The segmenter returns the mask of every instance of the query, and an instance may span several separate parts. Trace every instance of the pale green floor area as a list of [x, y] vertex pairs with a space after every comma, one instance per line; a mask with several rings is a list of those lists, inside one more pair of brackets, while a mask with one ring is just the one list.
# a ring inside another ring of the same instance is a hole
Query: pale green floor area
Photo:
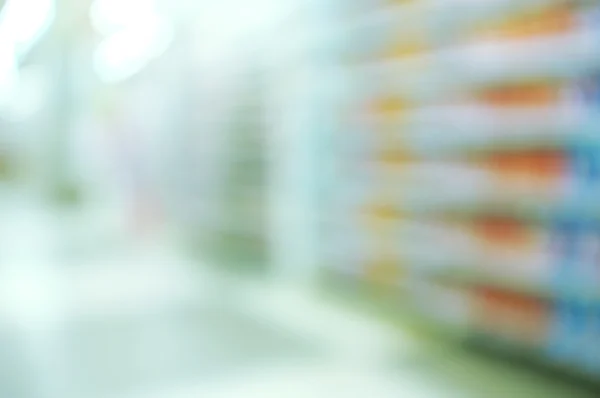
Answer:
[[508, 367], [500, 362], [466, 354], [453, 346], [417, 337], [316, 293], [313, 289], [288, 281], [237, 281], [219, 274], [182, 254], [168, 234], [156, 235], [134, 244], [117, 231], [110, 209], [73, 214], [54, 212], [22, 201], [4, 205], [0, 236], [3, 246], [0, 256], [1, 327], [0, 340], [5, 354], [0, 361], [0, 398], [175, 398], [204, 397], [247, 398], [256, 397], [429, 398], [581, 398], [595, 395], [580, 393], [543, 376]]

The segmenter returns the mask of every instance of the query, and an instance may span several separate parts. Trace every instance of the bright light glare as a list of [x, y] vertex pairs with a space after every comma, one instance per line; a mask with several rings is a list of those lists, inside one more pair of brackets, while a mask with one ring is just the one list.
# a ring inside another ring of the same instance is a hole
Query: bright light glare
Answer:
[[138, 26], [155, 26], [161, 22], [161, 19], [157, 12], [154, 2], [149, 0], [96, 0], [92, 5], [90, 11], [90, 18], [95, 29], [99, 32], [106, 35], [113, 34], [123, 29], [129, 28], [133, 25]]
[[215, 33], [233, 31], [242, 34], [251, 31], [256, 31], [273, 23], [289, 9], [290, 2], [273, 0], [254, 0], [250, 8], [245, 1], [233, 0], [227, 0], [220, 2], [216, 2], [207, 7], [204, 12], [203, 25], [208, 32]]
[[142, 69], [153, 59], [165, 52], [173, 38], [173, 29], [159, 14], [153, 1], [149, 0], [95, 0], [90, 11], [92, 23], [97, 30], [107, 36], [96, 51], [94, 60], [96, 73], [106, 82], [117, 82], [128, 78], [137, 73]]
[[240, 40], [246, 38], [250, 35], [257, 35], [269, 28], [278, 21], [282, 20], [284, 16], [292, 11], [292, 7], [298, 3], [293, 1], [277, 0], [255, 0], [250, 7], [247, 2], [242, 0], [223, 0], [206, 6], [202, 13], [199, 30], [202, 35], [207, 38], [208, 42], [203, 44], [205, 51], [210, 49], [218, 52], [222, 51], [235, 50]]
[[53, 0], [9, 0], [0, 18], [0, 36], [8, 37], [15, 47], [16, 55], [21, 57], [34, 44], [50, 25], [54, 17], [55, 11]]
[[19, 75], [18, 70], [18, 59], [27, 53], [30, 49], [45, 32], [50, 25], [55, 15], [54, 0], [9, 0], [0, 15], [0, 105], [4, 105], [11, 100], [17, 88]]
[[95, 69], [101, 79], [107, 82], [117, 82], [128, 78], [139, 72], [148, 62], [164, 53], [171, 42], [173, 37], [172, 29], [168, 25], [164, 25], [151, 29], [143, 29], [137, 28], [125, 30], [114, 34], [101, 43], [95, 54]]
[[18, 81], [19, 75], [15, 57], [14, 54], [14, 43], [10, 42], [9, 37], [0, 34], [0, 106], [3, 106], [10, 101], [15, 92]]
[[9, 106], [9, 115], [11, 120], [18, 122], [27, 119], [43, 108], [44, 104], [48, 99], [49, 87], [50, 83], [43, 67], [35, 66], [28, 66], [19, 70], [19, 83], [18, 88], [11, 99]]

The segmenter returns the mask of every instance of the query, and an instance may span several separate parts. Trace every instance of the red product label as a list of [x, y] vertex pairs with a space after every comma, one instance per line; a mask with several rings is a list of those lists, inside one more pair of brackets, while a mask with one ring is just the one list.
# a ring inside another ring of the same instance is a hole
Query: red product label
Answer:
[[486, 333], [518, 343], [533, 346], [543, 342], [547, 329], [549, 313], [548, 308], [541, 300], [492, 288], [479, 288], [475, 297], [476, 302], [475, 327]]
[[546, 106], [555, 103], [561, 99], [561, 87], [556, 85], [544, 83], [530, 83], [528, 84], [510, 85], [506, 86], [491, 88], [483, 91], [479, 93], [478, 97], [484, 104], [499, 107]]

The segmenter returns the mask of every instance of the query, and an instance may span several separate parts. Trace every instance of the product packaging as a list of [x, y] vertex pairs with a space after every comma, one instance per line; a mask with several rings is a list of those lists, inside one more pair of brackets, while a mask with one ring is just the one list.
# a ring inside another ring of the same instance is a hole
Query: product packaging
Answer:
[[476, 330], [495, 338], [520, 346], [533, 349], [541, 346], [546, 339], [548, 316], [548, 308], [541, 300], [524, 296], [498, 289], [488, 288], [480, 288], [476, 290], [474, 321], [474, 326]]
[[[398, 257], [402, 258], [415, 269], [438, 271], [461, 268], [473, 269], [484, 258], [473, 231], [467, 224], [436, 219], [428, 219], [407, 219], [397, 224], [396, 231], [396, 248]], [[435, 246], [435, 250], [430, 249]]]
[[596, 377], [600, 377], [600, 303], [597, 296], [591, 300], [588, 312], [588, 328], [584, 340], [581, 356], [584, 362], [584, 369], [592, 375]]
[[563, 297], [556, 300], [549, 331], [549, 337], [547, 351], [551, 360], [556, 362], [573, 366], [580, 366], [581, 362], [581, 346], [586, 334], [587, 315], [585, 306], [579, 300]]
[[557, 220], [552, 227], [553, 239], [549, 250], [553, 255], [554, 266], [553, 275], [551, 279], [552, 293], [555, 302], [548, 343], [548, 353], [553, 360], [563, 363], [578, 365], [582, 363], [581, 354], [582, 342], [588, 333], [588, 310], [582, 297], [585, 293], [582, 284], [582, 278], [586, 267], [585, 248], [586, 222], [575, 216], [564, 216]]
[[480, 241], [480, 245], [483, 249], [485, 261], [485, 273], [510, 281], [517, 281], [521, 285], [529, 285], [533, 291], [543, 287], [550, 272], [548, 247], [549, 235], [543, 228], [528, 224], [512, 218], [502, 217], [486, 217], [475, 222]]

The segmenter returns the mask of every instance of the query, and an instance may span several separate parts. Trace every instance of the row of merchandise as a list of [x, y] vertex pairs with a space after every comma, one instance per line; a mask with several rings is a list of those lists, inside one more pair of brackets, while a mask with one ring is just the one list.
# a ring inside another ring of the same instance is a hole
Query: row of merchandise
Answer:
[[420, 314], [465, 327], [472, 333], [481, 333], [536, 352], [538, 357], [600, 376], [600, 324], [597, 317], [600, 304], [600, 193], [600, 47], [600, 7], [596, 2], [549, 0], [432, 1], [384, 2], [362, 2], [363, 12], [349, 14], [348, 30], [361, 40], [348, 43], [346, 68], [355, 81], [353, 105], [346, 114], [348, 128], [340, 138], [341, 167], [332, 225], [336, 226], [331, 262], [340, 271], [379, 285], [404, 290]]
[[493, 342], [506, 348], [527, 354], [531, 359], [551, 364], [575, 373], [584, 375], [592, 379], [600, 378], [600, 356], [598, 350], [598, 342], [600, 338], [600, 303], [596, 300], [587, 300], [575, 297], [550, 300], [507, 290], [502, 288], [479, 285], [465, 287], [446, 283], [431, 282], [412, 285], [414, 297], [422, 300], [415, 301], [421, 314], [444, 327], [467, 329], [470, 337], [483, 337], [489, 342]]
[[[529, 148], [554, 148], [566, 145], [599, 145], [599, 140], [593, 129], [600, 121], [600, 115], [598, 103], [600, 79], [597, 75], [569, 83], [522, 83], [478, 90], [470, 94], [434, 103], [401, 103], [397, 96], [385, 95], [365, 100], [364, 110], [356, 113], [352, 119], [361, 126], [363, 137], [357, 134], [357, 138], [374, 150], [380, 150], [384, 147], [398, 151], [403, 149], [422, 156], [458, 155], [465, 152], [484, 151], [490, 148], [518, 149]], [[380, 140], [375, 131], [385, 132], [385, 140]]]
[[[376, 19], [369, 24], [352, 26], [347, 34], [354, 39], [348, 50], [352, 58], [352, 67], [369, 77], [377, 79], [376, 89], [385, 93], [400, 93], [408, 100], [421, 102], [435, 100], [442, 96], [468, 94], [472, 89], [509, 82], [543, 81], [576, 78], [597, 69], [600, 62], [596, 47], [600, 33], [598, 11], [590, 6], [574, 7], [572, 2], [557, 0], [547, 0], [543, 8], [538, 2], [522, 1], [517, 15], [495, 12], [486, 1], [455, 7], [441, 14], [445, 17], [467, 14], [479, 7], [484, 7], [493, 15], [487, 15], [460, 34], [438, 33], [440, 22], [431, 13], [431, 7], [424, 7], [420, 17], [410, 16], [407, 21], [398, 20], [394, 15], [402, 15], [415, 6], [407, 6], [384, 9], [379, 12], [385, 20]], [[415, 27], [412, 32], [397, 32], [399, 28], [408, 25]], [[374, 89], [370, 78], [367, 90]], [[382, 25], [389, 25], [388, 29], [381, 28]], [[499, 1], [506, 4], [515, 2]]]
[[493, 285], [499, 280], [515, 281], [506, 284], [509, 289], [514, 284], [530, 287], [526, 290], [534, 295], [545, 294], [557, 297], [566, 294], [599, 300], [600, 272], [598, 257], [600, 250], [600, 224], [596, 222], [583, 222], [579, 224], [568, 222], [558, 222], [553, 226], [529, 224], [509, 218], [488, 216], [475, 218], [469, 221], [453, 219], [421, 219], [403, 220], [364, 218], [362, 224], [352, 230], [347, 229], [342, 239], [352, 242], [352, 261], [346, 263], [346, 267], [352, 267], [357, 274], [368, 274], [370, 269], [376, 269], [383, 264], [395, 275], [400, 275], [405, 270], [422, 270], [434, 275], [442, 274], [463, 275], [460, 279], [469, 280], [469, 274], [475, 275], [479, 279]]
[[594, 199], [599, 190], [597, 178], [598, 170], [594, 159], [591, 165], [580, 165], [575, 162], [581, 159], [571, 160], [561, 151], [532, 151], [532, 152], [492, 155], [475, 160], [449, 161], [432, 160], [416, 162], [388, 164], [376, 163], [361, 163], [361, 168], [368, 169], [359, 175], [366, 180], [347, 188], [345, 200], [358, 207], [366, 201], [380, 201], [375, 207], [387, 207], [389, 212], [419, 214], [444, 213], [480, 213], [485, 211], [534, 219], [548, 220], [553, 217], [552, 213], [560, 210], [575, 212], [597, 218], [599, 214]]

